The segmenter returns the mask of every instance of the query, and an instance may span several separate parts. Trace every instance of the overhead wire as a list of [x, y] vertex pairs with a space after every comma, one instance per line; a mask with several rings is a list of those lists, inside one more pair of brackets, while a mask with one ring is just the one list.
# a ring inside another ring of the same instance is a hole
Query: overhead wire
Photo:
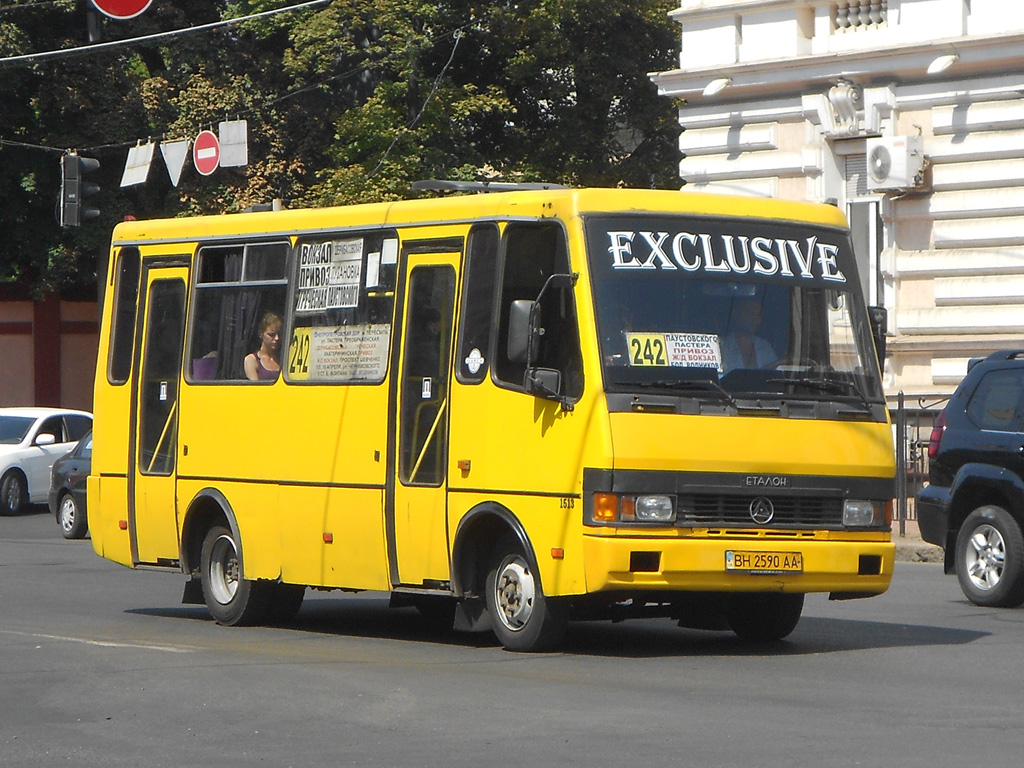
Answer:
[[63, 49], [19, 55], [10, 57], [0, 58], [0, 65], [19, 62], [27, 62], [68, 57], [142, 43], [174, 37], [185, 34], [201, 32], [242, 22], [328, 3], [331, 0], [310, 0], [295, 5], [206, 24], [131, 38]]
[[[254, 19], [325, 4], [331, 0], [311, 0], [294, 5], [203, 25], [104, 43], [0, 59], [0, 64], [46, 58], [50, 59], [74, 55], [82, 55], [100, 50], [139, 44], [195, 32], [201, 32]], [[367, 173], [366, 178], [374, 176], [381, 169], [400, 139], [418, 125], [452, 63], [464, 34], [464, 28], [459, 28], [434, 37], [431, 41], [437, 41], [449, 35], [453, 37], [453, 45], [447, 61], [433, 81], [431, 89], [416, 115], [393, 139], [373, 169]], [[377, 68], [379, 64], [363, 64], [346, 72], [336, 74], [264, 102], [260, 106], [265, 108], [338, 80], [343, 80]], [[58, 148], [0, 138], [0, 148], [6, 145], [35, 149], [64, 154], [68, 148]], [[140, 139], [81, 148], [84, 151], [95, 152], [101, 150], [137, 145]], [[256, 106], [232, 113], [236, 118], [256, 113]], [[163, 141], [166, 134], [150, 135], [149, 140], [158, 139]]]
[[432, 88], [417, 114], [404, 130], [396, 135], [375, 167], [367, 174], [366, 178], [372, 178], [383, 165], [401, 137], [416, 127], [425, 112], [428, 105], [438, 89], [443, 78], [453, 61], [463, 35], [460, 28], [453, 33], [454, 43], [448, 60], [435, 79]]
[[[241, 110], [233, 110], [229, 113], [236, 118], [256, 114], [259, 108], [270, 107], [333, 82], [347, 79], [381, 67], [380, 63], [361, 64], [344, 72], [335, 74]], [[464, 26], [431, 38], [431, 42], [438, 42], [451, 34], [454, 43], [447, 62], [434, 80], [431, 90], [418, 113], [402, 133], [415, 128], [437, 90], [443, 77], [451, 65], [464, 33]], [[78, 148], [82, 151], [92, 152], [123, 147], [131, 147], [140, 143], [138, 137], [129, 140]], [[59, 148], [0, 138], [0, 146], [7, 145], [64, 153], [68, 148]], [[398, 135], [392, 142], [375, 168], [367, 176], [372, 176], [380, 169], [402, 134]], [[148, 139], [163, 141], [167, 136], [166, 132], [157, 132], [149, 134]], [[330, 0], [317, 0], [317, 2], [327, 2]]]

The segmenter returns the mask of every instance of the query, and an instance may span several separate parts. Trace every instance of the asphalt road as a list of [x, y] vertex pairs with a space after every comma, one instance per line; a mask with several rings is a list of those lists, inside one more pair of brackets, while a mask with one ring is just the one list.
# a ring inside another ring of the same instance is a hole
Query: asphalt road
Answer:
[[936, 563], [898, 563], [892, 590], [877, 599], [838, 603], [811, 595], [800, 624], [789, 640], [767, 650], [746, 648], [730, 634], [682, 630], [666, 620], [572, 625], [568, 645], [561, 654], [521, 655], [504, 652], [489, 637], [431, 630], [413, 609], [388, 610], [383, 594], [314, 593], [288, 628], [223, 628], [212, 623], [202, 606], [181, 606], [181, 574], [126, 569], [96, 557], [88, 541], [64, 542], [50, 516], [41, 509], [0, 521], [0, 766], [20, 766], [522, 766], [908, 766], [1018, 765], [1024, 737], [1024, 610], [983, 610], [964, 601], [954, 577], [945, 577]]

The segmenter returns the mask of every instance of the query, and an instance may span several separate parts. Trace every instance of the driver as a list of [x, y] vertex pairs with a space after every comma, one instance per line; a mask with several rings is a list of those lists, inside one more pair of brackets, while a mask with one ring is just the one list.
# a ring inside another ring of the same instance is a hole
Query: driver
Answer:
[[724, 369], [745, 368], [749, 369], [769, 367], [778, 360], [779, 356], [769, 342], [757, 334], [761, 324], [762, 306], [761, 301], [756, 297], [742, 297], [734, 302], [729, 321], [729, 331], [723, 340], [721, 349]]

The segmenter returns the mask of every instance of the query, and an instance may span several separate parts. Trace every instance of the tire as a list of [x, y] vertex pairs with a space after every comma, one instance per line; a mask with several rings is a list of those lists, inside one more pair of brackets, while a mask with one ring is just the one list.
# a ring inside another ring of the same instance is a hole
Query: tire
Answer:
[[779, 641], [788, 636], [798, 624], [804, 603], [804, 593], [746, 593], [732, 596], [727, 606], [726, 617], [730, 628], [743, 641], [753, 643], [770, 643]]
[[240, 559], [240, 546], [231, 531], [222, 526], [214, 526], [207, 533], [202, 546], [200, 566], [204, 599], [211, 615], [218, 624], [229, 626], [242, 626], [258, 624], [267, 616], [270, 606], [273, 583], [241, 579]]
[[87, 520], [85, 512], [81, 510], [72, 494], [68, 492], [63, 495], [59, 501], [57, 518], [59, 523], [62, 535], [66, 539], [83, 539], [87, 532]]
[[0, 482], [0, 514], [13, 516], [21, 513], [27, 501], [27, 485], [24, 475], [16, 469], [12, 469], [5, 474]]
[[503, 647], [510, 651], [533, 652], [552, 650], [563, 640], [567, 626], [567, 609], [562, 602], [544, 596], [535, 571], [515, 539], [509, 537], [501, 540], [492, 553], [485, 581], [486, 606], [492, 630]]
[[978, 508], [969, 514], [961, 528], [957, 537], [955, 558], [957, 576], [963, 593], [975, 605], [990, 607], [1015, 607], [1024, 603], [1024, 536], [1020, 525], [1012, 515], [1001, 507], [989, 505]]

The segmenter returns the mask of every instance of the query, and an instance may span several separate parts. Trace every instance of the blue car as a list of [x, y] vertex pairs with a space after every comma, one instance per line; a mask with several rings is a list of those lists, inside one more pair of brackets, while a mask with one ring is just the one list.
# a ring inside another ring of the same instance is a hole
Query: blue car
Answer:
[[54, 514], [65, 539], [80, 539], [86, 536], [88, 529], [86, 503], [86, 482], [91, 468], [92, 436], [91, 430], [79, 442], [75, 448], [54, 463], [51, 474], [51, 485], [48, 497], [50, 511]]

